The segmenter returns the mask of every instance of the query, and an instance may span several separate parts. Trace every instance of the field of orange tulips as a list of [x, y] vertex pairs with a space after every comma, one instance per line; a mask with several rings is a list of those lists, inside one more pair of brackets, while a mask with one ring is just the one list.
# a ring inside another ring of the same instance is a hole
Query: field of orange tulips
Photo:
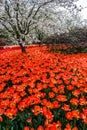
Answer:
[[26, 48], [27, 53], [23, 54], [22, 54], [20, 49], [15, 50], [11, 51], [0, 52], [0, 130], [87, 130], [87, 53], [69, 54], [65, 54], [55, 53], [49, 52], [45, 45], [41, 47], [37, 46], [36, 47]]

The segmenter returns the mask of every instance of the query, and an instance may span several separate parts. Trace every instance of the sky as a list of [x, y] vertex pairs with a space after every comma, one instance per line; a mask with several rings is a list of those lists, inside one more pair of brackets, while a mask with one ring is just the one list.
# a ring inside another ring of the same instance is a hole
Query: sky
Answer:
[[77, 3], [78, 7], [80, 4], [82, 7], [86, 7], [86, 8], [85, 8], [81, 11], [81, 15], [83, 19], [87, 19], [87, 5], [87, 0], [79, 0]]

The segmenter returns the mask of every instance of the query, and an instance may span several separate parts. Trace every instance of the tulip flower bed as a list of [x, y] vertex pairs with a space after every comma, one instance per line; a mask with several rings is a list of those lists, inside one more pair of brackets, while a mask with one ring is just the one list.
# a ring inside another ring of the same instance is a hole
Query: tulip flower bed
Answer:
[[45, 46], [41, 47], [36, 46], [38, 47], [27, 48], [27, 53], [24, 54], [23, 55], [19, 49], [11, 51], [8, 51], [4, 53], [0, 54], [0, 130], [86, 130], [87, 128], [87, 53], [71, 54], [63, 54], [48, 52], [46, 47]]

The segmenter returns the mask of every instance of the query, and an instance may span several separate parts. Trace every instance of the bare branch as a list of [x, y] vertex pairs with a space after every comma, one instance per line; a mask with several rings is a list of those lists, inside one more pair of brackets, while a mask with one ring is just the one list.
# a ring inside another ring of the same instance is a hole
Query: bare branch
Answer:
[[7, 28], [7, 24], [6, 26], [2, 21], [2, 26], [5, 27], [5, 28], [8, 32], [13, 34], [13, 30], [10, 30], [8, 26]]
[[42, 7], [54, 1], [55, 0], [51, 0], [49, 1], [42, 3], [44, 4], [39, 5], [39, 6], [35, 12], [33, 16], [33, 18], [36, 16], [40, 9]]
[[33, 11], [35, 7], [35, 4], [34, 4], [30, 11], [29, 11], [27, 19], [31, 16]]

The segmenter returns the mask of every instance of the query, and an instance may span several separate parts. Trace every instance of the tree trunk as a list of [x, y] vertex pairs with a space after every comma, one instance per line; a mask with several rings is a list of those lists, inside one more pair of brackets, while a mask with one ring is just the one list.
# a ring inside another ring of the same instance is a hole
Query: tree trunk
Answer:
[[26, 53], [26, 50], [23, 44], [23, 41], [20, 40], [20, 37], [18, 40], [18, 43], [20, 46], [22, 53]]
[[26, 53], [26, 50], [22, 43], [19, 43], [22, 53]]

